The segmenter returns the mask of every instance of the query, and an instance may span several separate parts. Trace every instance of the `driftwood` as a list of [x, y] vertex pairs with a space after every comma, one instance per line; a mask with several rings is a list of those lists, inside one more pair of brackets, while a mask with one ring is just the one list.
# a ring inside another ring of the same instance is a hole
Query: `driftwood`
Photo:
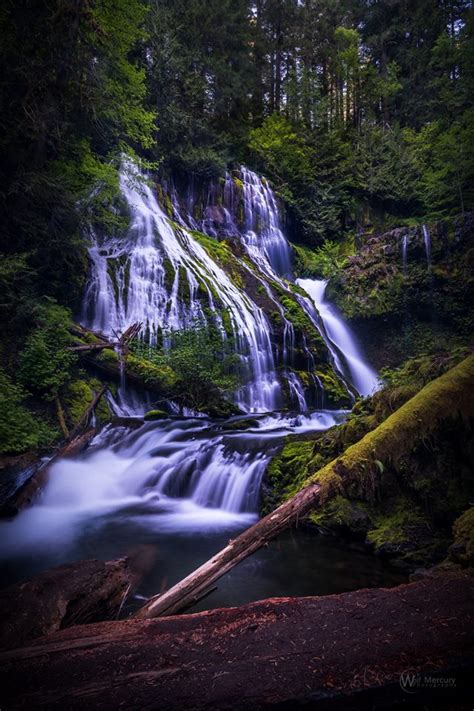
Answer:
[[[68, 347], [67, 350], [78, 353], [98, 351], [106, 349], [116, 350], [123, 355], [128, 352], [128, 347], [130, 342], [137, 337], [143, 324], [137, 322], [128, 327], [121, 335], [115, 334], [117, 341], [111, 341], [101, 334], [90, 332], [98, 338], [100, 342], [89, 344], [82, 344]], [[76, 327], [70, 329], [73, 335], [83, 336], [85, 332]]]
[[[229, 711], [315, 709], [322, 711], [399, 707], [459, 708], [462, 701], [471, 709], [474, 638], [474, 577], [449, 574], [390, 589], [375, 589], [318, 597], [270, 599], [231, 609], [220, 609], [198, 614], [147, 620], [125, 620], [99, 623], [66, 629], [0, 655], [0, 684], [3, 709], [87, 710], [100, 707], [103, 711], [153, 709], [208, 711], [215, 708]], [[417, 684], [418, 673], [431, 677], [431, 682]], [[436, 674], [444, 678], [437, 686]]]
[[203, 596], [214, 582], [245, 558], [253, 553], [319, 505], [342, 490], [344, 486], [352, 481], [369, 476], [375, 480], [380, 473], [379, 464], [396, 461], [411, 451], [415, 443], [430, 435], [444, 421], [461, 417], [467, 419], [474, 417], [474, 398], [465, 397], [471, 391], [474, 383], [474, 356], [470, 356], [457, 366], [429, 384], [379, 426], [314, 475], [311, 481], [292, 498], [233, 540], [222, 550], [179, 583], [163, 594], [153, 597], [136, 613], [136, 617], [145, 618], [174, 614], [188, 607]]

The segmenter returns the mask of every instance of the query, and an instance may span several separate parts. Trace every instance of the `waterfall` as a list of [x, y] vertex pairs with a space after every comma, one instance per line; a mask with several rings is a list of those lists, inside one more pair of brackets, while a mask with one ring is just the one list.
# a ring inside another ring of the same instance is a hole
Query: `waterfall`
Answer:
[[242, 236], [243, 241], [250, 255], [263, 272], [268, 274], [273, 278], [275, 274], [280, 276], [291, 277], [291, 249], [280, 227], [277, 202], [267, 180], [241, 165], [240, 171], [243, 185], [243, 199], [245, 219], [245, 229]]
[[403, 234], [402, 245], [402, 257], [403, 273], [406, 277], [407, 272], [408, 256], [408, 236], [406, 233], [404, 236]]
[[[377, 377], [364, 362], [349, 331], [324, 300], [325, 281], [299, 280], [308, 297], [292, 288], [291, 249], [281, 229], [277, 200], [267, 181], [242, 166], [240, 184], [227, 175], [220, 195], [216, 185], [209, 187], [201, 220], [192, 216], [193, 192], [188, 192], [185, 210], [173, 188], [169, 191], [172, 219], [164, 213], [151, 187], [133, 164], [124, 162], [119, 184], [130, 214], [130, 227], [124, 236], [95, 237], [90, 247], [91, 275], [85, 291], [82, 318], [85, 325], [110, 336], [136, 322], [142, 323], [141, 338], [152, 345], [165, 342], [170, 331], [194, 327], [196, 323], [217, 325], [224, 340], [232, 341], [240, 360], [241, 384], [233, 397], [244, 411], [258, 414], [217, 423], [193, 415], [140, 424], [135, 431], [118, 426], [105, 428], [77, 459], [57, 461], [52, 467], [47, 487], [37, 504], [3, 527], [0, 543], [0, 557], [27, 557], [46, 552], [56, 563], [93, 555], [110, 558], [111, 541], [121, 540], [114, 555], [126, 555], [128, 543], [147, 536], [164, 548], [172, 535], [191, 535], [189, 547], [193, 551], [195, 542], [220, 530], [227, 540], [229, 533], [256, 521], [261, 480], [268, 464], [287, 434], [324, 430], [344, 420], [345, 410], [311, 410], [313, 401], [324, 407], [324, 388], [315, 371], [319, 366], [302, 329], [295, 329], [289, 304], [302, 308], [326, 342], [335, 372], [351, 387], [366, 395], [376, 386]], [[217, 243], [223, 231], [234, 244], [240, 270], [249, 277], [253, 298], [244, 289], [245, 280], [232, 278], [205, 250], [194, 230], [214, 235]], [[123, 381], [116, 397], [109, 395], [115, 414], [141, 413], [153, 404], [144, 401]], [[292, 412], [274, 412], [284, 404], [283, 391]], [[258, 303], [265, 303], [271, 320]], [[278, 322], [278, 339], [271, 325]], [[217, 211], [215, 200], [224, 198]], [[225, 310], [231, 323], [221, 317]]]
[[125, 239], [112, 238], [101, 243], [97, 240], [90, 249], [92, 272], [86, 291], [83, 310], [83, 322], [89, 327], [107, 334], [123, 330], [134, 322], [142, 322], [142, 336], [155, 345], [160, 331], [190, 328], [198, 322], [207, 323], [207, 310], [226, 338], [219, 310], [226, 309], [229, 315], [237, 352], [240, 356], [245, 383], [236, 395], [236, 401], [245, 411], [252, 412], [275, 410], [281, 402], [281, 389], [276, 374], [271, 341], [272, 329], [266, 316], [247, 294], [235, 285], [224, 270], [217, 264], [184, 226], [171, 223], [161, 208], [149, 185], [141, 179], [135, 166], [128, 162], [121, 171], [120, 186], [130, 212], [131, 225]]
[[326, 342], [332, 353], [337, 370], [341, 375], [345, 375], [358, 393], [363, 396], [367, 396], [373, 393], [378, 387], [379, 379], [376, 373], [367, 365], [357, 345], [354, 337], [348, 327], [338, 315], [335, 310], [324, 298], [327, 282], [323, 280], [303, 279], [298, 279], [296, 283], [308, 293], [315, 305], [324, 325]]
[[429, 229], [427, 225], [423, 223], [422, 228], [424, 245], [428, 269], [431, 270], [432, 263], [431, 246], [431, 237]]

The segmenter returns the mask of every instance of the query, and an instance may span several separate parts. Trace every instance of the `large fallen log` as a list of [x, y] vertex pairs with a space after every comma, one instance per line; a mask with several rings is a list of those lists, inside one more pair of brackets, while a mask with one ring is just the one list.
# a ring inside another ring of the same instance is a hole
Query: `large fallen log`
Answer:
[[115, 618], [134, 580], [134, 575], [126, 559], [105, 562], [95, 560], [83, 561], [64, 565], [42, 573], [28, 581], [12, 585], [0, 591], [0, 648], [9, 648], [20, 646], [30, 640], [69, 626]]
[[375, 481], [380, 474], [380, 466], [395, 462], [411, 451], [415, 443], [425, 438], [438, 427], [440, 422], [461, 417], [465, 419], [474, 418], [474, 399], [471, 395], [474, 385], [474, 355], [470, 357], [428, 385], [374, 430], [314, 475], [305, 487], [293, 497], [228, 544], [223, 550], [165, 593], [151, 598], [135, 615], [140, 618], [154, 617], [174, 614], [190, 606], [204, 595], [214, 582], [236, 565], [307, 514], [321, 503], [343, 490], [344, 486], [358, 478], [372, 476]]
[[[2, 709], [93, 709], [138, 711], [144, 709], [190, 710], [309, 709], [388, 709], [399, 703], [450, 709], [461, 701], [472, 702], [472, 678], [474, 659], [474, 577], [450, 574], [394, 588], [366, 590], [322, 597], [270, 599], [236, 608], [150, 620], [122, 620], [66, 629], [0, 655], [0, 682]], [[436, 675], [444, 678], [437, 684]]]

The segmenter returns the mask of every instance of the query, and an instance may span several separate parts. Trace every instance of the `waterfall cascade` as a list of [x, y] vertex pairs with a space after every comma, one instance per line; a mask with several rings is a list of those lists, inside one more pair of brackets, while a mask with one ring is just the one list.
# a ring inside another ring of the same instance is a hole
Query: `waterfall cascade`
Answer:
[[338, 314], [333, 306], [324, 299], [327, 282], [323, 280], [303, 279], [298, 279], [297, 282], [311, 297], [324, 324], [327, 345], [332, 354], [337, 371], [352, 384], [360, 395], [367, 396], [371, 394], [377, 389], [379, 382], [378, 375], [366, 363], [351, 331]]
[[[164, 332], [192, 327], [196, 322], [207, 323], [211, 321], [219, 327], [223, 339], [230, 338], [240, 359], [240, 378], [242, 383], [235, 394], [235, 402], [244, 412], [265, 412], [281, 408], [287, 402], [292, 408], [304, 412], [322, 397], [321, 381], [314, 372], [316, 363], [303, 333], [296, 343], [294, 324], [287, 308], [300, 306], [329, 347], [325, 367], [331, 369], [331, 362], [344, 383], [351, 379], [351, 372], [338, 367], [321, 319], [314, 313], [314, 303], [294, 292], [291, 283], [291, 248], [281, 229], [277, 200], [267, 181], [245, 167], [240, 168], [238, 182], [228, 172], [217, 207], [217, 186], [211, 185], [201, 221], [196, 220], [191, 209], [194, 200], [189, 193], [185, 209], [179, 201], [175, 190], [171, 188], [172, 221], [166, 214], [149, 184], [140, 176], [136, 167], [127, 161], [121, 174], [121, 189], [130, 213], [130, 228], [125, 236], [95, 241], [90, 250], [92, 273], [84, 297], [83, 320], [85, 325], [107, 334], [122, 330], [135, 321], [142, 322], [142, 337], [154, 345]], [[196, 230], [206, 231], [218, 245], [216, 223], [229, 240], [237, 241], [249, 257], [238, 261], [241, 271], [255, 282], [269, 305], [265, 310], [241, 283], [237, 283], [199, 240]], [[278, 316], [279, 324], [276, 331], [268, 313]], [[300, 374], [303, 370], [309, 374], [302, 383]], [[281, 297], [282, 293], [287, 297], [286, 307]]]
[[[123, 330], [133, 322], [143, 323], [141, 338], [155, 345], [167, 331], [213, 322], [220, 330], [223, 339], [231, 339], [240, 358], [241, 384], [234, 397], [244, 412], [257, 413], [249, 424], [248, 417], [217, 423], [193, 416], [142, 424], [136, 431], [108, 426], [79, 459], [59, 461], [52, 468], [48, 486], [38, 504], [4, 526], [0, 555], [29, 556], [40, 548], [54, 553], [55, 562], [83, 555], [84, 546], [110, 556], [109, 527], [115, 541], [118, 534], [137, 536], [137, 530], [169, 535], [246, 526], [257, 517], [260, 484], [266, 466], [286, 434], [327, 429], [345, 418], [345, 411], [316, 409], [323, 406], [325, 393], [318, 368], [365, 396], [376, 386], [377, 376], [364, 362], [349, 331], [324, 300], [325, 283], [307, 279], [291, 284], [291, 249], [281, 229], [277, 201], [267, 181], [242, 166], [238, 180], [227, 174], [217, 210], [217, 186], [209, 187], [208, 202], [199, 220], [192, 215], [193, 194], [188, 193], [186, 210], [171, 189], [171, 216], [161, 207], [154, 192], [130, 162], [121, 172], [121, 188], [131, 217], [127, 235], [94, 240], [90, 248], [92, 272], [84, 297], [83, 320], [86, 325], [105, 334]], [[241, 271], [237, 280], [206, 245], [206, 240], [216, 246], [223, 233], [236, 252], [228, 251]], [[137, 394], [123, 385], [115, 404], [120, 415], [140, 411]], [[286, 400], [292, 414], [276, 413]]]

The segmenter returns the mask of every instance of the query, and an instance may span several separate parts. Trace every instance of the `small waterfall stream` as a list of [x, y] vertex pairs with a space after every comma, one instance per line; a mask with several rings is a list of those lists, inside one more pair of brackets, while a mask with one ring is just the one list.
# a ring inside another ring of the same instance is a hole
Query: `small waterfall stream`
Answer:
[[337, 369], [343, 376], [347, 377], [358, 393], [363, 396], [367, 396], [373, 393], [379, 385], [379, 379], [377, 373], [366, 363], [353, 335], [347, 325], [337, 313], [334, 307], [324, 299], [327, 282], [323, 280], [305, 279], [298, 279], [297, 283], [310, 295], [323, 322], [326, 335], [326, 342], [332, 353]]
[[[173, 541], [173, 556], [180, 545], [196, 548], [181, 576], [207, 557], [218, 549], [223, 536], [242, 529], [257, 519], [260, 487], [265, 468], [287, 434], [325, 430], [345, 419], [345, 410], [311, 410], [310, 401], [324, 402], [324, 390], [315, 370], [317, 364], [304, 336], [297, 344], [294, 326], [271, 286], [275, 284], [299, 303], [324, 338], [335, 370], [350, 389], [367, 396], [377, 385], [377, 375], [364, 361], [351, 333], [324, 298], [325, 282], [307, 279], [296, 282], [309, 296], [291, 292], [292, 250], [281, 229], [277, 201], [267, 181], [245, 167], [240, 167], [241, 196], [229, 174], [224, 184], [223, 229], [240, 242], [252, 264], [252, 276], [282, 320], [281, 340], [278, 344], [269, 317], [253, 298], [212, 258], [191, 230], [201, 230], [217, 237], [210, 209], [200, 222], [184, 211], [173, 193], [173, 221], [164, 213], [148, 181], [144, 181], [133, 164], [125, 163], [120, 185], [130, 213], [130, 228], [126, 235], [94, 240], [90, 248], [91, 276], [84, 295], [83, 323], [105, 334], [122, 331], [134, 322], [143, 323], [141, 337], [152, 345], [169, 332], [211, 322], [219, 327], [223, 339], [228, 338], [221, 314], [224, 309], [229, 315], [235, 349], [240, 358], [242, 383], [235, 394], [235, 401], [245, 413], [253, 413], [252, 422], [243, 416], [217, 422], [188, 413], [188, 417], [138, 424], [138, 428], [106, 427], [78, 459], [55, 462], [44, 494], [33, 508], [23, 511], [14, 521], [1, 524], [0, 560], [13, 560], [32, 571], [31, 557], [36, 555], [38, 569], [81, 557], [123, 555], [125, 541], [149, 541], [165, 549]], [[123, 383], [112, 405], [118, 415], [141, 414], [153, 404]], [[307, 379], [318, 398], [307, 399], [308, 388], [293, 369], [296, 347], [307, 356]], [[281, 412], [285, 380], [291, 412]], [[239, 198], [243, 205], [243, 218], [239, 224], [236, 213]], [[168, 553], [164, 565], [174, 567]], [[243, 270], [251, 267], [242, 259]]]

